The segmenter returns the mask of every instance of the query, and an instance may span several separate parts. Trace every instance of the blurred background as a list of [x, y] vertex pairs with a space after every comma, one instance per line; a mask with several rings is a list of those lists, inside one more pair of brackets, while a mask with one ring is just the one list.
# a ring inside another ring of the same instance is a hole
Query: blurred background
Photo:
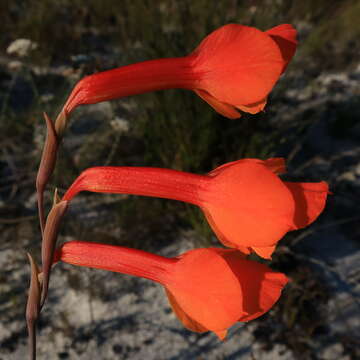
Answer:
[[[238, 324], [232, 328], [226, 341], [221, 343], [213, 334], [194, 334], [184, 329], [170, 310], [161, 287], [144, 280], [121, 275], [63, 265], [56, 266], [51, 280], [49, 301], [43, 310], [39, 326], [38, 349], [40, 359], [330, 359], [354, 359], [360, 357], [360, 240], [360, 55], [360, 2], [356, 0], [308, 0], [296, 1], [274, 0], [181, 0], [56, 0], [1, 0], [0, 5], [0, 300], [0, 359], [24, 359], [26, 355], [26, 333], [24, 313], [30, 271], [24, 251], [31, 251], [39, 261], [40, 251], [40, 235], [36, 209], [35, 179], [45, 136], [43, 110], [55, 118], [74, 84], [84, 75], [147, 59], [180, 56], [190, 53], [207, 34], [224, 24], [234, 22], [265, 30], [282, 23], [292, 23], [299, 32], [299, 51], [271, 94], [264, 113], [232, 120], [221, 117], [191, 91], [170, 90], [81, 107], [74, 112], [61, 148], [56, 169], [46, 193], [46, 208], [50, 207], [55, 186], [63, 192], [84, 168], [101, 165], [154, 166], [204, 173], [223, 163], [245, 157], [267, 158], [274, 156], [286, 156], [289, 170], [288, 179], [312, 181], [328, 180], [332, 192], [325, 211], [311, 227], [289, 234], [281, 241], [271, 263], [272, 268], [286, 273], [292, 280], [278, 303], [268, 314], [248, 324]], [[129, 196], [82, 193], [72, 204], [61, 231], [60, 241], [76, 239], [123, 245], [172, 256], [195, 247], [219, 245], [199, 209], [179, 202]]]

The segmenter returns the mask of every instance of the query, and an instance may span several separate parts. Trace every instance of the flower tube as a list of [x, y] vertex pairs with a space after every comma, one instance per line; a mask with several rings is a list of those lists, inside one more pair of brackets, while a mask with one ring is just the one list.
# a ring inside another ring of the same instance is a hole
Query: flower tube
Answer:
[[248, 321], [256, 318], [269, 311], [279, 298], [282, 290], [288, 280], [284, 274], [273, 271], [265, 265], [252, 261], [246, 260], [242, 254], [236, 250], [213, 248], [191, 250], [175, 258], [168, 258], [133, 249], [96, 243], [76, 241], [71, 241], [66, 243], [55, 252], [55, 261], [60, 261], [79, 266], [83, 266], [128, 274], [146, 278], [162, 284], [166, 291], [170, 303], [176, 315], [187, 329], [197, 332], [213, 331], [221, 340], [225, 338], [227, 329], [239, 321]]
[[58, 134], [64, 126], [66, 117], [79, 105], [96, 103], [147, 92], [172, 88], [181, 88], [195, 91], [201, 98], [207, 102], [218, 112], [228, 118], [237, 118], [241, 116], [238, 110], [251, 113], [257, 113], [265, 107], [267, 97], [294, 54], [297, 46], [296, 31], [290, 24], [282, 24], [264, 32], [252, 27], [235, 24], [228, 24], [209, 34], [189, 56], [151, 60], [124, 66], [85, 77], [77, 83], [67, 100], [57, 120]]
[[225, 246], [237, 248], [246, 254], [252, 251], [265, 258], [270, 258], [278, 241], [289, 231], [305, 227], [314, 221], [323, 210], [325, 205], [328, 192], [328, 186], [325, 182], [311, 183], [302, 183], [282, 181], [277, 174], [285, 171], [285, 164], [282, 158], [272, 158], [264, 161], [256, 159], [245, 159], [228, 163], [215, 169], [207, 175], [199, 175], [167, 169], [143, 167], [96, 167], [85, 170], [73, 183], [64, 195], [63, 200], [69, 201], [78, 193], [83, 191], [130, 194], [172, 199], [186, 202], [199, 206], [203, 211], [210, 225], [220, 240]]

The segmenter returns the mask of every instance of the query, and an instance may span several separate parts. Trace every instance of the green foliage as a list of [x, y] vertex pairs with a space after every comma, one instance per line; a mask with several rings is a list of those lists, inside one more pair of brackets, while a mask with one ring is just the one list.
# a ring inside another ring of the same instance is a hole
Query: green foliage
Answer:
[[315, 57], [323, 64], [321, 66], [343, 68], [350, 65], [358, 63], [358, 55], [360, 51], [360, 46], [357, 40], [360, 36], [360, 24], [358, 20], [360, 16], [360, 2], [355, 0], [336, 2], [341, 6], [336, 7], [331, 1], [327, 3], [334, 8], [329, 17], [322, 17], [320, 11], [318, 15], [319, 22], [317, 27], [312, 31], [303, 47], [304, 55], [309, 58]]

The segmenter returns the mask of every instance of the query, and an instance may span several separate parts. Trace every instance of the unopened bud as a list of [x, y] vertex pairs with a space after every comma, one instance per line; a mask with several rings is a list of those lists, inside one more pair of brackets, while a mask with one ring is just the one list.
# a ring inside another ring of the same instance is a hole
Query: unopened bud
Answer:
[[44, 213], [43, 196], [44, 191], [49, 179], [53, 172], [56, 162], [57, 153], [58, 147], [58, 138], [52, 120], [44, 112], [44, 117], [46, 122], [47, 128], [47, 134], [37, 175], [36, 183], [38, 202], [38, 207], [40, 222], [41, 230], [43, 234], [44, 231], [45, 217]]

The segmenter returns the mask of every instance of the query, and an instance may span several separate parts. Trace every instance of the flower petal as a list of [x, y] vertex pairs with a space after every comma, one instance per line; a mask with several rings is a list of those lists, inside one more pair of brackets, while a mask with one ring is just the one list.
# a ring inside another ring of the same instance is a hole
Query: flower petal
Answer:
[[251, 104], [264, 100], [273, 87], [280, 76], [283, 65], [282, 55], [276, 43], [265, 33], [255, 28], [236, 24], [228, 24], [213, 32], [204, 39], [193, 53], [194, 57], [194, 72], [202, 76], [197, 89], [204, 89], [219, 101], [234, 105]]
[[223, 171], [225, 168], [239, 164], [245, 164], [246, 162], [256, 164], [264, 165], [267, 169], [276, 174], [279, 174], [284, 173], [288, 170], [286, 168], [285, 159], [283, 158], [280, 157], [276, 158], [271, 158], [264, 160], [257, 159], [253, 158], [250, 158], [232, 161], [219, 166], [207, 174], [210, 176], [214, 176]]
[[236, 107], [244, 112], [250, 113], [251, 114], [255, 114], [263, 110], [264, 109], [267, 102], [267, 98], [256, 103], [244, 105], [240, 105], [236, 106]]
[[206, 329], [210, 331], [222, 331], [233, 325], [243, 313], [241, 302], [242, 296], [241, 288], [235, 275], [221, 255], [216, 251], [218, 250], [208, 249], [198, 249], [190, 251], [182, 255], [177, 262], [172, 273], [172, 280], [166, 286], [176, 300], [177, 305], [186, 315]]
[[243, 307], [244, 313], [239, 319], [239, 321], [248, 321], [256, 318], [262, 315], [269, 310], [276, 303], [280, 296], [283, 288], [288, 281], [287, 277], [284, 274], [272, 271], [268, 266], [260, 263], [239, 258], [235, 251], [233, 252], [227, 252], [223, 254], [223, 257], [229, 264], [234, 273], [237, 277], [243, 292]]
[[209, 331], [208, 330], [208, 329], [203, 326], [190, 317], [180, 306], [176, 300], [176, 299], [171, 293], [168, 289], [165, 288], [165, 291], [168, 298], [168, 300], [174, 312], [178, 318], [182, 323], [184, 327], [192, 331], [200, 333]]
[[284, 183], [290, 191], [295, 201], [295, 212], [293, 222], [293, 230], [305, 227], [315, 221], [316, 219], [323, 210], [325, 206], [328, 193], [329, 193], [328, 186], [326, 182], [322, 181], [317, 183], [307, 183], [285, 182]]
[[221, 331], [215, 331], [213, 332], [217, 335], [220, 340], [224, 340], [225, 339], [227, 334], [227, 330], [223, 330]]
[[204, 90], [194, 90], [196, 94], [209, 104], [209, 105], [219, 113], [225, 117], [232, 119], [240, 118], [241, 114], [236, 110], [236, 108], [228, 104], [219, 101], [211, 95]]
[[265, 259], [267, 259], [271, 260], [271, 256], [274, 251], [276, 247], [277, 246], [271, 246], [269, 247], [253, 247], [251, 248], [256, 254]]
[[[294, 200], [286, 186], [267, 166], [266, 162], [255, 159], [247, 159], [242, 161], [234, 162], [226, 166], [221, 167], [211, 172], [212, 179], [203, 197], [205, 199], [206, 215], [213, 229], [224, 244], [232, 243], [234, 247], [266, 247], [273, 246], [285, 233], [291, 229], [295, 208]], [[279, 165], [273, 166], [276, 170]]]
[[207, 220], [211, 228], [212, 228], [216, 235], [219, 241], [225, 246], [231, 248], [235, 248], [245, 255], [249, 255], [251, 251], [250, 247], [238, 245], [227, 240], [227, 238], [223, 235], [221, 231], [213, 220], [210, 213], [204, 208], [202, 208], [202, 209]]
[[[242, 321], [246, 322], [257, 318], [261, 316], [267, 312], [273, 307], [280, 297], [282, 291], [284, 287], [287, 283], [288, 279], [285, 275], [281, 273], [271, 272], [267, 272], [263, 274], [263, 279], [257, 283], [252, 276], [247, 283], [243, 285], [243, 289], [247, 292], [248, 296], [244, 305], [246, 309], [250, 312], [250, 307], [255, 306], [254, 297], [257, 301], [257, 305], [259, 309], [257, 312], [255, 311], [250, 315], [241, 317], [238, 321]], [[259, 293], [255, 288], [259, 285]], [[250, 295], [251, 291], [253, 295]], [[256, 298], [259, 296], [259, 299]]]
[[285, 71], [288, 64], [296, 52], [296, 48], [298, 43], [296, 39], [297, 35], [297, 31], [293, 27], [292, 25], [288, 24], [283, 24], [275, 27], [266, 31], [270, 36], [278, 45], [282, 55], [284, 62], [282, 73]]

